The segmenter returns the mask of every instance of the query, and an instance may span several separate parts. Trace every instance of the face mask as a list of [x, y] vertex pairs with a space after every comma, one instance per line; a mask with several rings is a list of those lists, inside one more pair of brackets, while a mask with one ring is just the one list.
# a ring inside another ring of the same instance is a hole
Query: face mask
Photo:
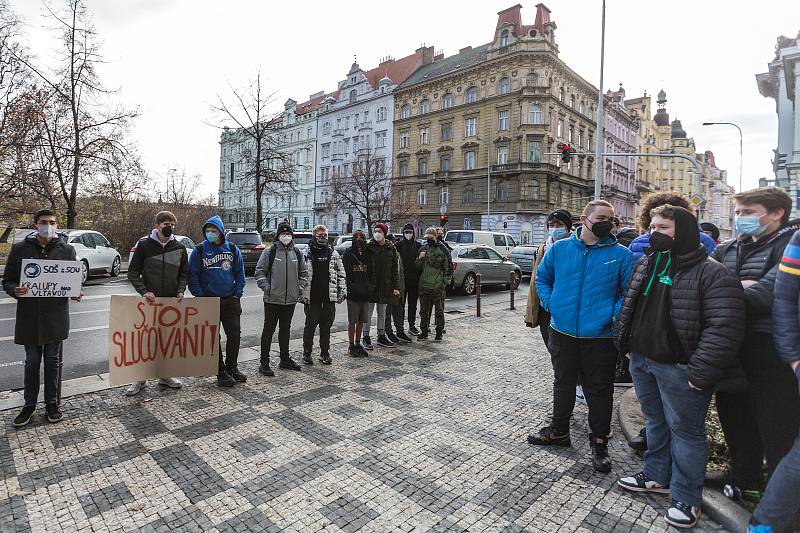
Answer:
[[566, 229], [567, 228], [558, 227], [554, 228], [549, 228], [548, 232], [549, 236], [556, 240], [562, 239], [567, 236]]
[[213, 243], [217, 241], [217, 237], [218, 238], [216, 233], [211, 231], [209, 231], [205, 233], [206, 239], [207, 239], [209, 243]]
[[316, 238], [316, 242], [321, 245], [324, 245], [328, 243], [328, 239], [327, 236], [317, 236]]
[[173, 234], [173, 227], [171, 226], [166, 226], [162, 228], [161, 228], [160, 232], [161, 232], [163, 236], [168, 238], [169, 237]]
[[610, 234], [613, 224], [611, 221], [600, 221], [602, 222], [593, 223], [591, 228], [589, 228], [590, 230], [597, 238], [602, 239]]
[[384, 234], [381, 232], [374, 232], [374, 237], [376, 241], [380, 242], [384, 240]]
[[363, 248], [365, 244], [365, 240], [361, 238], [359, 238], [354, 241], [356, 245], [359, 249]]
[[652, 231], [650, 235], [649, 244], [650, 250], [656, 252], [665, 252], [670, 250], [674, 244], [674, 238], [660, 232]]
[[281, 235], [278, 240], [285, 246], [289, 246], [287, 245], [291, 243], [292, 239], [293, 238], [289, 235]]
[[409, 240], [413, 239], [414, 235], [412, 232], [405, 232], [404, 235], [405, 239]]
[[737, 232], [743, 235], [752, 236], [759, 236], [766, 228], [766, 226], [760, 224], [760, 216], [753, 215], [751, 216], [735, 216], [735, 224]]
[[48, 239], [52, 239], [55, 235], [56, 231], [56, 227], [52, 225], [48, 224], [40, 224], [42, 225], [37, 225], [38, 235], [44, 238]]
[[432, 246], [436, 245], [436, 239], [431, 238], [427, 238], [426, 241], [428, 245]]

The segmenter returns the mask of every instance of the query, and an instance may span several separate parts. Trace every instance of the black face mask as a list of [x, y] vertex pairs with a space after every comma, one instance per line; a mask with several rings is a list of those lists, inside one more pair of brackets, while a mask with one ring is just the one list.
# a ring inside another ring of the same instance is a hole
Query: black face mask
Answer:
[[356, 248], [361, 249], [363, 248], [365, 244], [365, 240], [361, 239], [355, 239]]
[[674, 238], [662, 233], [654, 231], [651, 231], [649, 242], [649, 247], [652, 252], [665, 252], [670, 250], [674, 244]]
[[589, 228], [590, 230], [597, 238], [602, 239], [610, 234], [610, 233], [614, 224], [610, 221], [600, 221], [602, 222], [593, 223], [591, 228]]
[[435, 246], [437, 243], [436, 239], [428, 238], [426, 240], [427, 244], [431, 246]]
[[173, 231], [173, 227], [171, 226], [166, 226], [160, 229], [163, 236], [168, 238], [172, 235]]
[[316, 239], [317, 244], [321, 245], [325, 245], [328, 244], [328, 238], [325, 236], [317, 236]]

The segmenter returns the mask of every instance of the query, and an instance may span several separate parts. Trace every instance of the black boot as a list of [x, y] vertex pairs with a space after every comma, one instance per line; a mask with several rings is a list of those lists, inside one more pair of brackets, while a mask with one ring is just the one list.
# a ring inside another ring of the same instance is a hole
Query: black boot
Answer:
[[607, 437], [598, 437], [590, 434], [590, 444], [592, 452], [592, 460], [595, 471], [603, 473], [607, 473], [611, 472], [611, 461], [608, 452], [608, 441]]
[[310, 352], [304, 352], [303, 355], [302, 360], [304, 364], [309, 365], [313, 365], [312, 353]]
[[217, 381], [217, 387], [232, 387], [235, 383], [234, 379], [228, 374], [227, 370], [223, 369], [218, 372]]
[[269, 357], [261, 360], [261, 363], [259, 369], [259, 373], [265, 376], [274, 377], [275, 375], [274, 371], [270, 368]]
[[293, 360], [289, 355], [284, 355], [286, 356], [282, 356], [279, 365], [279, 369], [287, 369], [291, 370], [300, 371], [301, 367], [295, 362]]
[[238, 383], [243, 383], [247, 381], [247, 376], [242, 373], [238, 368], [238, 366], [234, 366], [227, 371], [233, 379]]
[[632, 437], [628, 442], [629, 446], [633, 449], [640, 452], [646, 451], [647, 447], [646, 432], [646, 428], [642, 428], [637, 436]]
[[527, 443], [540, 446], [558, 446], [567, 447], [571, 446], [571, 441], [569, 432], [561, 432], [550, 426], [542, 427], [537, 434], [530, 434], [527, 438]]

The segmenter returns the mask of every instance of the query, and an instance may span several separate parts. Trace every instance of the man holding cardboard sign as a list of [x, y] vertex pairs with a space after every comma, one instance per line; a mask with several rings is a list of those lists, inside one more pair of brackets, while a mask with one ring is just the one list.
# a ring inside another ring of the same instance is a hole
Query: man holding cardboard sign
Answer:
[[[77, 293], [71, 287], [69, 291], [55, 290], [50, 284], [35, 286], [29, 281], [21, 283], [23, 277], [30, 278], [30, 274], [43, 274], [42, 265], [57, 263], [67, 265], [76, 259], [76, 251], [57, 234], [57, 218], [52, 210], [42, 209], [33, 214], [33, 228], [38, 231], [12, 247], [3, 276], [3, 288], [12, 297], [17, 299], [17, 306], [14, 343], [24, 345], [26, 354], [24, 384], [25, 405], [14, 421], [14, 427], [22, 427], [28, 424], [36, 408], [39, 390], [39, 369], [44, 359], [44, 397], [47, 417], [50, 422], [59, 422], [63, 417], [58, 405], [59, 344], [68, 337], [70, 327], [69, 322], [68, 296], [73, 295], [73, 300], [79, 301], [82, 295], [78, 273]], [[23, 270], [23, 262], [30, 259], [37, 260], [26, 264], [27, 275]]]

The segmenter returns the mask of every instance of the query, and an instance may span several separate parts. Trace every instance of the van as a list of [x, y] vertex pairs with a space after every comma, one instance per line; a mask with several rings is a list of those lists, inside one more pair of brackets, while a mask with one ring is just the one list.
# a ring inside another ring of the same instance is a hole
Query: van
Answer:
[[451, 230], [446, 233], [445, 237], [445, 241], [451, 245], [464, 244], [482, 244], [492, 248], [505, 258], [509, 258], [512, 250], [517, 244], [513, 237], [509, 234], [505, 233], [473, 230]]

